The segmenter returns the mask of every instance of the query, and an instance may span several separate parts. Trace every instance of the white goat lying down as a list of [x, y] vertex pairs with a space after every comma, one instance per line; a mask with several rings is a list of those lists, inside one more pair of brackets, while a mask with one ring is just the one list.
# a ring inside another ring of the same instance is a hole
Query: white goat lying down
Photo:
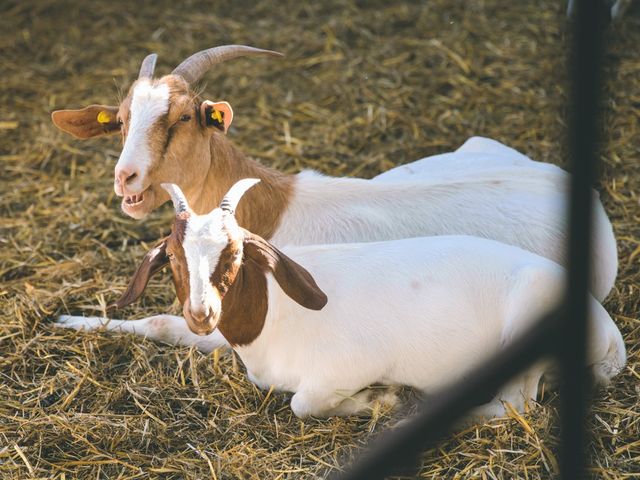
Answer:
[[[246, 158], [225, 136], [233, 118], [233, 111], [227, 102], [202, 100], [192, 88], [209, 68], [220, 62], [243, 55], [278, 55], [273, 52], [242, 46], [233, 45], [212, 48], [195, 54], [184, 61], [171, 74], [153, 80], [155, 55], [149, 55], [142, 64], [139, 77], [119, 107], [96, 105], [83, 109], [53, 112], [53, 121], [60, 128], [80, 138], [122, 132], [124, 147], [115, 169], [114, 191], [123, 198], [122, 210], [133, 218], [142, 218], [170, 198], [159, 184], [166, 182], [179, 184], [195, 213], [206, 213], [218, 205], [224, 193], [238, 180], [247, 177], [261, 178], [261, 183], [249, 193], [237, 213], [238, 221], [249, 230], [279, 246], [351, 242], [368, 242], [421, 236], [466, 234], [487, 238], [524, 248], [561, 264], [565, 263], [566, 224], [565, 220], [567, 173], [556, 166], [537, 162], [497, 142], [475, 137], [457, 151], [420, 160], [385, 172], [371, 181], [353, 178], [333, 178], [310, 171], [287, 175]], [[179, 316], [160, 315], [135, 321], [112, 320], [108, 328], [132, 332], [157, 340], [196, 346], [206, 352], [226, 344], [220, 334], [204, 339], [191, 335]], [[614, 285], [617, 269], [616, 245], [611, 224], [599, 200], [595, 208], [594, 266], [590, 289], [598, 300], [603, 300]], [[60, 326], [74, 328], [99, 328], [102, 324], [102, 319], [64, 316], [59, 319]], [[162, 242], [147, 258], [149, 269], [158, 270], [169, 261]]]
[[[178, 186], [167, 185], [177, 212], [167, 247], [177, 291], [190, 330], [202, 336], [218, 329], [244, 361], [250, 380], [260, 387], [295, 392], [290, 404], [297, 417], [347, 415], [364, 411], [372, 401], [367, 387], [374, 383], [411, 386], [427, 393], [464, 377], [466, 371], [519, 335], [533, 320], [555, 306], [563, 289], [564, 271], [559, 265], [529, 252], [494, 241], [466, 236], [419, 237], [385, 242], [292, 246], [279, 250], [268, 241], [238, 226], [233, 213], [242, 194], [259, 180], [247, 178], [234, 185], [217, 209], [200, 216], [192, 212]], [[598, 383], [606, 383], [625, 365], [625, 348], [619, 331], [603, 307], [591, 296], [591, 341], [588, 362]], [[490, 417], [506, 413], [501, 401], [507, 401], [521, 412], [529, 399], [535, 400], [544, 365], [539, 363], [499, 392], [493, 401], [479, 408], [474, 414]], [[135, 273], [145, 285], [150, 272], [144, 268]]]

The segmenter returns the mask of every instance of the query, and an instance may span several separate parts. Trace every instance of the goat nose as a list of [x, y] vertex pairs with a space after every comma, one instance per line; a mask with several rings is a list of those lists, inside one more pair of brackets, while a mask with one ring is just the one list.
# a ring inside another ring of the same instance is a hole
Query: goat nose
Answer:
[[208, 308], [199, 307], [201, 308], [195, 307], [190, 307], [189, 311], [191, 315], [191, 317], [195, 320], [199, 322], [203, 322], [204, 321], [209, 317], [210, 313], [210, 312]]
[[116, 177], [116, 182], [120, 184], [123, 187], [134, 180], [139, 174], [135, 171], [124, 168], [116, 169], [115, 175]]

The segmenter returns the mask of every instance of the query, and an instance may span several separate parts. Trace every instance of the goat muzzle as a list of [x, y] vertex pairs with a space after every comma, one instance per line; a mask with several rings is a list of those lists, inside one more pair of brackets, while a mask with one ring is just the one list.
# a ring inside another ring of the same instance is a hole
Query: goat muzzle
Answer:
[[211, 334], [217, 326], [220, 315], [216, 315], [210, 307], [206, 307], [203, 309], [192, 309], [191, 304], [188, 298], [183, 305], [183, 314], [190, 330], [197, 335], [204, 336]]

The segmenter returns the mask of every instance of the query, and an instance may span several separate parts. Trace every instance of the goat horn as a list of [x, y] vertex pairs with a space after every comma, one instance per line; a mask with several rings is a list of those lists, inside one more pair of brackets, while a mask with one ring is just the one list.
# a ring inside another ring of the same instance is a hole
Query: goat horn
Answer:
[[190, 208], [189, 207], [185, 196], [181, 189], [177, 185], [170, 183], [162, 183], [161, 187], [168, 192], [171, 197], [174, 207], [176, 215], [186, 211]]
[[245, 178], [235, 183], [230, 189], [221, 201], [220, 206], [222, 210], [231, 214], [234, 214], [237, 206], [240, 200], [247, 190], [256, 184], [260, 182], [260, 180], [255, 178]]
[[190, 56], [174, 69], [172, 73], [182, 77], [191, 85], [195, 84], [214, 65], [237, 57], [246, 56], [273, 56], [282, 57], [283, 54], [273, 51], [260, 49], [243, 45], [226, 45], [211, 48], [200, 51]]
[[148, 79], [152, 78], [154, 72], [155, 66], [157, 59], [157, 54], [153, 53], [146, 56], [143, 61], [140, 68], [138, 79], [148, 78]]

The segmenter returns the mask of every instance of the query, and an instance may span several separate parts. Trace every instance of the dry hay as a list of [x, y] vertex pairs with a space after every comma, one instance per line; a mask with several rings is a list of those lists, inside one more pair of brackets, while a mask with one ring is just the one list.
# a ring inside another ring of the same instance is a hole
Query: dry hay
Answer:
[[[122, 216], [112, 189], [112, 170], [121, 147], [116, 139], [79, 142], [56, 131], [48, 118], [51, 109], [115, 102], [118, 90], [127, 89], [144, 54], [159, 52], [159, 73], [165, 73], [194, 50], [218, 44], [243, 43], [285, 51], [286, 60], [245, 59], [228, 63], [208, 75], [205, 90], [212, 99], [226, 99], [234, 105], [237, 119], [230, 136], [248, 153], [273, 167], [292, 172], [307, 166], [335, 175], [371, 176], [394, 165], [455, 148], [473, 133], [495, 138], [539, 160], [564, 165], [565, 100], [564, 64], [567, 30], [561, 1], [522, 2], [445, 0], [399, 4], [379, 1], [307, 2], [199, 2], [149, 1], [69, 2], [9, 0], [0, 5], [2, 62], [0, 267], [0, 478], [296, 478], [321, 476], [357, 451], [389, 418], [383, 411], [366, 418], [299, 421], [292, 415], [286, 394], [259, 391], [248, 382], [234, 357], [210, 355], [123, 335], [61, 331], [50, 326], [57, 313], [96, 314], [122, 291], [142, 251], [169, 226], [169, 208], [140, 223]], [[610, 36], [603, 179], [599, 188], [617, 234], [620, 257], [619, 281], [606, 306], [624, 333], [630, 365], [608, 390], [597, 393], [590, 418], [590, 469], [597, 478], [628, 478], [640, 472], [640, 406], [638, 399], [640, 324], [638, 317], [640, 242], [638, 192], [640, 85], [640, 22], [637, 9]], [[558, 439], [555, 393], [546, 391], [538, 409], [520, 419], [504, 419], [458, 432], [424, 455], [421, 478], [549, 478], [557, 471]], [[127, 319], [178, 309], [167, 273], [153, 282], [142, 302], [121, 313]]]

